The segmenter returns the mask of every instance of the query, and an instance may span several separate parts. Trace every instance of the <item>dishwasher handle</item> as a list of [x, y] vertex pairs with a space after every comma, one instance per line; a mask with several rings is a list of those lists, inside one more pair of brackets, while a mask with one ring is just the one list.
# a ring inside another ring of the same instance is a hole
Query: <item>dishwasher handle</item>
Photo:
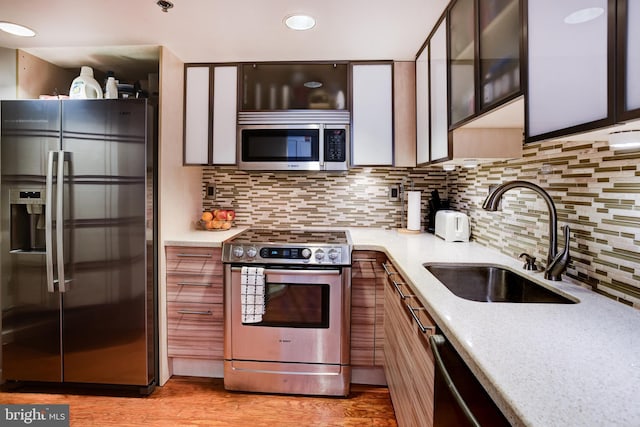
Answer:
[[456, 402], [471, 425], [475, 427], [481, 427], [481, 425], [471, 411], [459, 392], [447, 370], [439, 351], [439, 347], [445, 344], [446, 340], [444, 336], [437, 334], [429, 336], [429, 342], [435, 361], [436, 367], [441, 374], [448, 388], [452, 394]]

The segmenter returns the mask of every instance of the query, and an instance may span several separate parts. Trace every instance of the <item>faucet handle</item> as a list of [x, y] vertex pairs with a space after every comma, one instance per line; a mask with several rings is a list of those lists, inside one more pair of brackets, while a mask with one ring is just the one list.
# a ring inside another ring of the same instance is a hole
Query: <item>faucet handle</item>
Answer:
[[534, 257], [526, 253], [519, 254], [519, 258], [525, 257], [525, 263], [523, 267], [525, 270], [529, 270], [534, 271], [538, 270], [536, 263], [536, 257]]

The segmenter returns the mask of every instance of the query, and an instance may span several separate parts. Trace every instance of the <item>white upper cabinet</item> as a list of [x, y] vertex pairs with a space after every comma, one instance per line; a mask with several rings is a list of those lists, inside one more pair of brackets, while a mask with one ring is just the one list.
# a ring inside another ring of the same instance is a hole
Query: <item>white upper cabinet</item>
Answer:
[[186, 65], [185, 70], [184, 165], [232, 165], [236, 163], [237, 85], [237, 66], [233, 65], [216, 66], [208, 65]]
[[591, 124], [595, 127], [604, 123], [611, 115], [609, 98], [611, 89], [609, 85], [614, 77], [611, 73], [612, 53], [608, 49], [609, 25], [607, 0], [592, 0], [587, 7], [601, 9], [601, 13], [588, 20], [579, 19], [586, 6], [584, 0], [536, 0], [528, 2], [528, 86], [526, 95], [527, 103], [527, 137], [531, 140], [571, 133], [579, 126]]
[[354, 64], [352, 68], [352, 143], [351, 164], [355, 166], [388, 166], [393, 165], [393, 77], [392, 63], [374, 63], [370, 64]]
[[213, 164], [221, 164], [232, 165], [236, 163], [236, 150], [237, 98], [237, 79], [238, 71], [236, 66], [215, 66], [214, 72], [213, 115], [212, 127], [213, 125], [213, 151], [212, 155], [213, 159]]
[[[625, 73], [624, 79], [625, 85], [623, 111], [636, 117], [640, 117], [640, 14], [640, 1], [634, 0], [619, 0], [618, 7], [626, 6], [626, 16], [622, 15], [619, 19], [623, 23], [620, 29], [622, 32], [622, 39], [626, 45], [625, 54], [625, 60], [621, 67]], [[635, 111], [635, 114], [630, 114]]]
[[443, 19], [430, 40], [430, 121], [431, 125], [430, 142], [430, 160], [433, 161], [446, 159], [449, 157], [448, 140], [448, 130], [447, 67], [447, 32], [446, 30], [447, 20]]
[[423, 164], [428, 163], [430, 159], [429, 152], [429, 122], [430, 118], [429, 101], [429, 76], [428, 69], [429, 49], [427, 45], [416, 59], [416, 164]]
[[210, 85], [210, 70], [209, 66], [190, 66], [185, 68], [185, 94], [184, 107], [185, 111], [184, 122], [184, 158], [183, 163], [193, 165], [208, 163], [209, 141], [209, 107]]

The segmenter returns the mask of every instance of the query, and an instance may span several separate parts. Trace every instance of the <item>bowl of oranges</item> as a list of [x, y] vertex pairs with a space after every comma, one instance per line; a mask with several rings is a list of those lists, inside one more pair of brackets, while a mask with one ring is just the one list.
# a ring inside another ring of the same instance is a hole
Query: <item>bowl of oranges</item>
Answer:
[[235, 211], [224, 209], [213, 209], [215, 210], [203, 212], [199, 221], [198, 222], [201, 229], [209, 231], [225, 231], [233, 227], [233, 222], [235, 219]]

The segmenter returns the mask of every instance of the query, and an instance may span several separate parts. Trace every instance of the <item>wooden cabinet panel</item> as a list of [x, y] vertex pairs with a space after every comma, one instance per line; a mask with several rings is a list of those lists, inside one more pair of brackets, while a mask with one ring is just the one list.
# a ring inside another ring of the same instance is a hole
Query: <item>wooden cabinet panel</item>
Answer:
[[400, 426], [413, 426], [428, 427], [433, 425], [434, 385], [434, 360], [428, 345], [427, 334], [420, 329], [409, 310], [410, 306], [423, 324], [431, 334], [435, 327], [435, 323], [411, 292], [399, 273], [387, 262], [389, 274], [388, 282], [384, 288], [385, 298], [385, 371], [396, 416]]
[[223, 359], [223, 304], [183, 303], [168, 303], [167, 307], [168, 313], [168, 357], [195, 357], [215, 359]]
[[386, 259], [384, 254], [374, 251], [354, 251], [352, 255], [352, 291], [351, 336], [351, 364], [357, 366], [382, 366], [384, 362], [383, 352], [384, 340], [384, 312], [383, 308], [384, 298], [383, 294], [385, 275], [381, 265]]
[[[221, 248], [202, 247], [166, 246], [166, 257], [167, 261], [182, 262], [191, 262], [195, 263], [207, 260], [217, 261], [221, 261]], [[170, 269], [178, 269], [178, 267], [173, 267]], [[222, 268], [222, 264], [220, 264], [220, 268]]]
[[167, 273], [167, 302], [190, 302], [195, 301], [203, 303], [214, 303], [223, 304], [223, 290], [222, 286], [223, 280], [223, 276], [209, 276], [192, 273]]
[[168, 357], [195, 358], [217, 360], [223, 360], [223, 288], [224, 274], [221, 259], [221, 248], [166, 246], [167, 280]]

